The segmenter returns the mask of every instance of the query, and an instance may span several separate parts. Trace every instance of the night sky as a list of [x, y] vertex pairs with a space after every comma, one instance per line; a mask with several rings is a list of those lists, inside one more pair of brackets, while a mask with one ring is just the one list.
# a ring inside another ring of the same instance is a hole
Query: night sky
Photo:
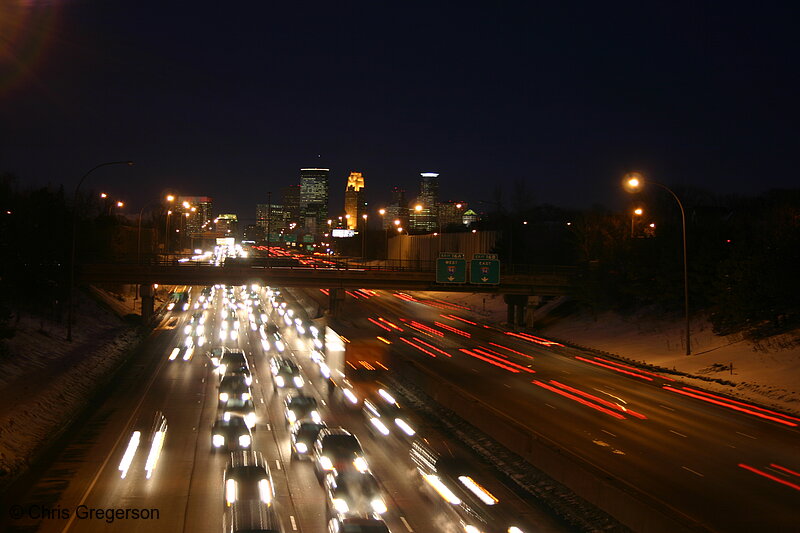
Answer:
[[483, 2], [481, 8], [468, 3], [208, 2], [81, 0], [0, 0], [0, 170], [16, 173], [24, 185], [65, 184], [69, 192], [86, 170], [107, 160], [134, 159], [135, 168], [110, 167], [94, 173], [85, 187], [119, 194], [135, 211], [170, 186], [183, 194], [214, 196], [216, 212], [237, 211], [243, 219], [253, 218], [255, 204], [286, 185], [298, 183], [301, 166], [331, 167], [332, 211], [340, 209], [347, 175], [352, 170], [364, 171], [371, 205], [384, 205], [391, 187], [399, 184], [416, 197], [419, 171], [440, 171], [441, 198], [476, 201], [500, 186], [508, 200], [515, 180], [523, 180], [537, 202], [580, 208], [596, 203], [619, 208], [626, 199], [618, 184], [624, 171], [640, 170], [664, 184], [701, 187], [724, 193], [756, 193], [775, 187], [798, 187], [798, 56], [796, 16], [789, 3], [651, 2]]

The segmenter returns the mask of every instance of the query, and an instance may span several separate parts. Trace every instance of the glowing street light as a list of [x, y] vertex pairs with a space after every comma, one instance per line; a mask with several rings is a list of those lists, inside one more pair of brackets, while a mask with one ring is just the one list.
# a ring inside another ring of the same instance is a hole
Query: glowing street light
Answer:
[[635, 219], [637, 216], [640, 217], [642, 216], [644, 212], [642, 208], [640, 206], [639, 208], [635, 208], [633, 211], [633, 216], [631, 216], [631, 238], [635, 237], [634, 236]]
[[120, 208], [124, 207], [124, 205], [125, 205], [123, 201], [117, 201], [116, 204], [117, 207]]
[[[667, 186], [658, 182], [646, 180], [642, 174], [638, 172], [630, 172], [623, 177], [623, 188], [630, 193], [635, 193], [641, 191], [645, 184], [648, 183], [660, 187], [670, 193], [677, 203], [681, 212], [682, 234], [683, 268], [684, 272], [684, 305], [685, 309], [686, 347], [686, 355], [691, 355], [690, 332], [689, 302], [688, 287], [688, 268], [686, 238], [686, 233], [685, 210], [678, 196]], [[650, 227], [654, 229], [656, 224], [651, 224]]]

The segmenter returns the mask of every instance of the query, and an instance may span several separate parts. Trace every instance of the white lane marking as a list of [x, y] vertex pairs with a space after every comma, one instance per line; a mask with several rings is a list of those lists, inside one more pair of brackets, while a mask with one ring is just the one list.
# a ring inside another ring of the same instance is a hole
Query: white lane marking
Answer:
[[507, 388], [511, 388], [511, 386], [507, 384], [504, 383], [504, 386]]
[[682, 437], [687, 438], [687, 435], [680, 433], [671, 429], [669, 431], [672, 433]]
[[602, 429], [600, 430], [607, 434], [613, 436], [611, 437], [616, 437], [616, 435], [612, 433], [611, 432], [604, 429]]
[[261, 397], [261, 402], [262, 404], [265, 403], [264, 399], [262, 398]]
[[400, 516], [400, 519], [401, 521], [409, 532], [413, 532], [414, 531], [409, 524], [405, 518], [406, 517]]
[[266, 425], [268, 431], [271, 431], [272, 430], [271, 425], [272, 424], [268, 423]]
[[700, 477], [704, 477], [704, 475], [692, 469], [685, 466], [682, 466], [682, 468]]
[[294, 515], [290, 515], [290, 519], [293, 531], [297, 531], [297, 526], [296, 521]]
[[751, 435], [737, 431], [736, 433], [743, 436], [750, 438], [754, 440], [758, 440], [756, 439], [758, 438]]
[[279, 460], [277, 459], [275, 460], [276, 466], [276, 468], [279, 470], [281, 470], [281, 464]]
[[548, 403], [545, 403], [545, 405], [555, 410], [557, 408], [553, 406]]
[[669, 407], [661, 404], [658, 404], [659, 406], [670, 411], [675, 411], [675, 409]]
[[560, 372], [567, 374], [571, 374], [571, 372], [564, 370], [563, 370]]

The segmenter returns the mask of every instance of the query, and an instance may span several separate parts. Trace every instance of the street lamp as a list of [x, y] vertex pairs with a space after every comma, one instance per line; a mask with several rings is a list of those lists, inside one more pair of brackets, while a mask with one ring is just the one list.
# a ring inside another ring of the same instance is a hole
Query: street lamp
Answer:
[[92, 168], [82, 176], [75, 188], [73, 199], [73, 212], [72, 235], [70, 268], [68, 313], [67, 336], [67, 341], [72, 342], [72, 329], [74, 301], [74, 276], [76, 248], [77, 220], [77, 200], [80, 187], [86, 178], [97, 169], [106, 166], [121, 164], [131, 166], [135, 165], [133, 161], [113, 161], [100, 164]]
[[366, 239], [367, 221], [368, 215], [363, 213], [362, 217], [363, 221], [362, 246], [362, 262], [366, 261], [365, 260], [365, 249]]
[[[689, 299], [688, 286], [688, 268], [686, 238], [686, 231], [685, 210], [678, 196], [667, 186], [658, 182], [648, 180], [647, 182], [662, 188], [671, 194], [677, 203], [681, 212], [682, 235], [683, 267], [684, 279], [684, 301], [685, 313], [686, 343], [686, 355], [691, 355], [690, 334]], [[644, 176], [640, 173], [636, 172], [632, 172], [625, 175], [623, 179], [623, 188], [630, 193], [636, 193], [642, 190], [645, 183]]]

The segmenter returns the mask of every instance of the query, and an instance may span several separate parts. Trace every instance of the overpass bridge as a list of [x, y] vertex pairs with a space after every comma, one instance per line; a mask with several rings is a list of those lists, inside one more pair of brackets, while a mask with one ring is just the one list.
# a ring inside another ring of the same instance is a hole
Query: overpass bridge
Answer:
[[[279, 287], [322, 288], [329, 289], [331, 310], [335, 312], [347, 289], [357, 289], [499, 293], [504, 295], [510, 306], [520, 306], [530, 295], [558, 296], [571, 294], [576, 276], [576, 269], [572, 267], [519, 265], [514, 268], [502, 268], [498, 285], [437, 283], [433, 262], [412, 261], [393, 265], [377, 265], [343, 262], [321, 265], [252, 265], [240, 264], [215, 266], [209, 262], [189, 261], [151, 261], [147, 263], [126, 262], [89, 263], [77, 265], [77, 279], [90, 283], [125, 283], [142, 285], [143, 300], [150, 296], [152, 284], [173, 285], [241, 285], [255, 283]], [[518, 309], [515, 315], [522, 316]]]

